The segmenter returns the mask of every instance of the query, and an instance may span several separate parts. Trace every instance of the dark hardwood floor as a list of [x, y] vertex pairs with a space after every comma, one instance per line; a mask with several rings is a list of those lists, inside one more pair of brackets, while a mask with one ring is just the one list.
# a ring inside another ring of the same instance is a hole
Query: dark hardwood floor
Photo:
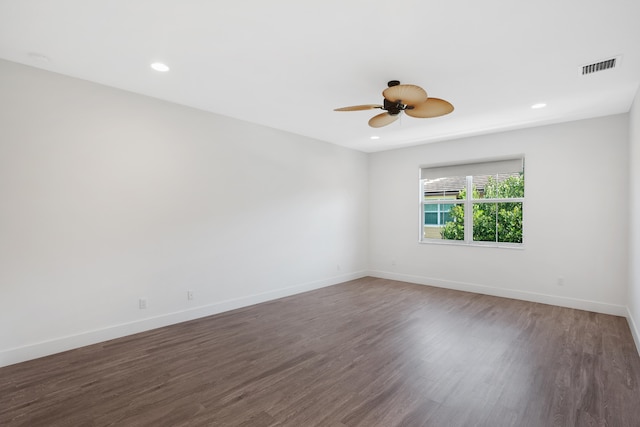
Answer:
[[640, 426], [640, 362], [625, 318], [558, 307], [378, 279], [365, 278], [319, 290], [131, 336], [0, 369], [0, 426], [269, 426], [519, 426]]

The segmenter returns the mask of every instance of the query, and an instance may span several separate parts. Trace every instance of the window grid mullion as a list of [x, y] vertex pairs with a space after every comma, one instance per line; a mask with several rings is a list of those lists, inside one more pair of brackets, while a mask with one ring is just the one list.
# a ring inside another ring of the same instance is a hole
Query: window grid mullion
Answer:
[[471, 243], [473, 240], [473, 212], [472, 197], [473, 183], [472, 176], [466, 176], [466, 195], [464, 203], [464, 243]]
[[472, 202], [478, 204], [487, 203], [523, 203], [525, 199], [523, 198], [507, 198], [499, 199], [494, 198], [490, 199], [473, 199]]

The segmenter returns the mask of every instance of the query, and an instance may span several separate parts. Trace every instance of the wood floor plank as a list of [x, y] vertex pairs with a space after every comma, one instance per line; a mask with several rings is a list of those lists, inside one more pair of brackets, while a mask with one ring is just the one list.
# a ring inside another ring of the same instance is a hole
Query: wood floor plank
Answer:
[[70, 351], [0, 369], [0, 426], [331, 426], [339, 427], [374, 426], [605, 426], [637, 427], [640, 416], [640, 361], [626, 319], [583, 311], [374, 278], [362, 279]]

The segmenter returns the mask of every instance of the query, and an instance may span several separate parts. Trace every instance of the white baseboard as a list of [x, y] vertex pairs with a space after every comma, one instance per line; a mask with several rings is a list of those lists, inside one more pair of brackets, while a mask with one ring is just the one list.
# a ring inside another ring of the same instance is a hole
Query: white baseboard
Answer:
[[627, 308], [627, 314], [626, 316], [637, 350], [640, 355], [640, 334], [635, 321], [628, 307]]
[[628, 316], [628, 311], [626, 306], [603, 303], [599, 302], [531, 292], [509, 289], [499, 288], [478, 284], [452, 281], [441, 279], [410, 275], [392, 272], [378, 271], [369, 271], [367, 275], [379, 278], [402, 281], [412, 283], [470, 292], [494, 296], [521, 300], [578, 309], [600, 313], [626, 317]]
[[101, 329], [88, 331], [80, 334], [60, 337], [26, 346], [0, 351], [0, 367], [6, 366], [49, 355], [145, 331], [212, 315], [276, 299], [333, 285], [347, 281], [365, 277], [367, 272], [361, 271], [342, 275], [258, 294], [223, 301], [186, 310], [169, 313], [132, 322], [114, 325]]

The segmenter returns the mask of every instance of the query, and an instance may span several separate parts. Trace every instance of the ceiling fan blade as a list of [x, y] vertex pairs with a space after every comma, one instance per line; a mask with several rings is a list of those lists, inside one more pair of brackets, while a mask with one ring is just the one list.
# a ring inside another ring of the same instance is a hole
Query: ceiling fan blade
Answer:
[[428, 98], [425, 102], [415, 105], [413, 109], [408, 109], [404, 110], [407, 115], [418, 118], [430, 118], [442, 116], [451, 113], [454, 109], [452, 104], [445, 100], [437, 98]]
[[386, 89], [382, 93], [385, 99], [394, 103], [399, 102], [406, 105], [416, 105], [425, 102], [428, 98], [426, 91], [421, 87], [414, 85], [409, 85], [401, 84], [399, 85], [393, 86]]
[[400, 114], [392, 115], [386, 112], [384, 112], [375, 116], [369, 120], [368, 124], [372, 127], [377, 128], [385, 126], [394, 122], [399, 118]]
[[334, 111], [354, 111], [367, 110], [379, 108], [381, 108], [384, 106], [377, 104], [369, 104], [365, 105], [359, 105], [346, 107], [338, 108], [334, 109]]

